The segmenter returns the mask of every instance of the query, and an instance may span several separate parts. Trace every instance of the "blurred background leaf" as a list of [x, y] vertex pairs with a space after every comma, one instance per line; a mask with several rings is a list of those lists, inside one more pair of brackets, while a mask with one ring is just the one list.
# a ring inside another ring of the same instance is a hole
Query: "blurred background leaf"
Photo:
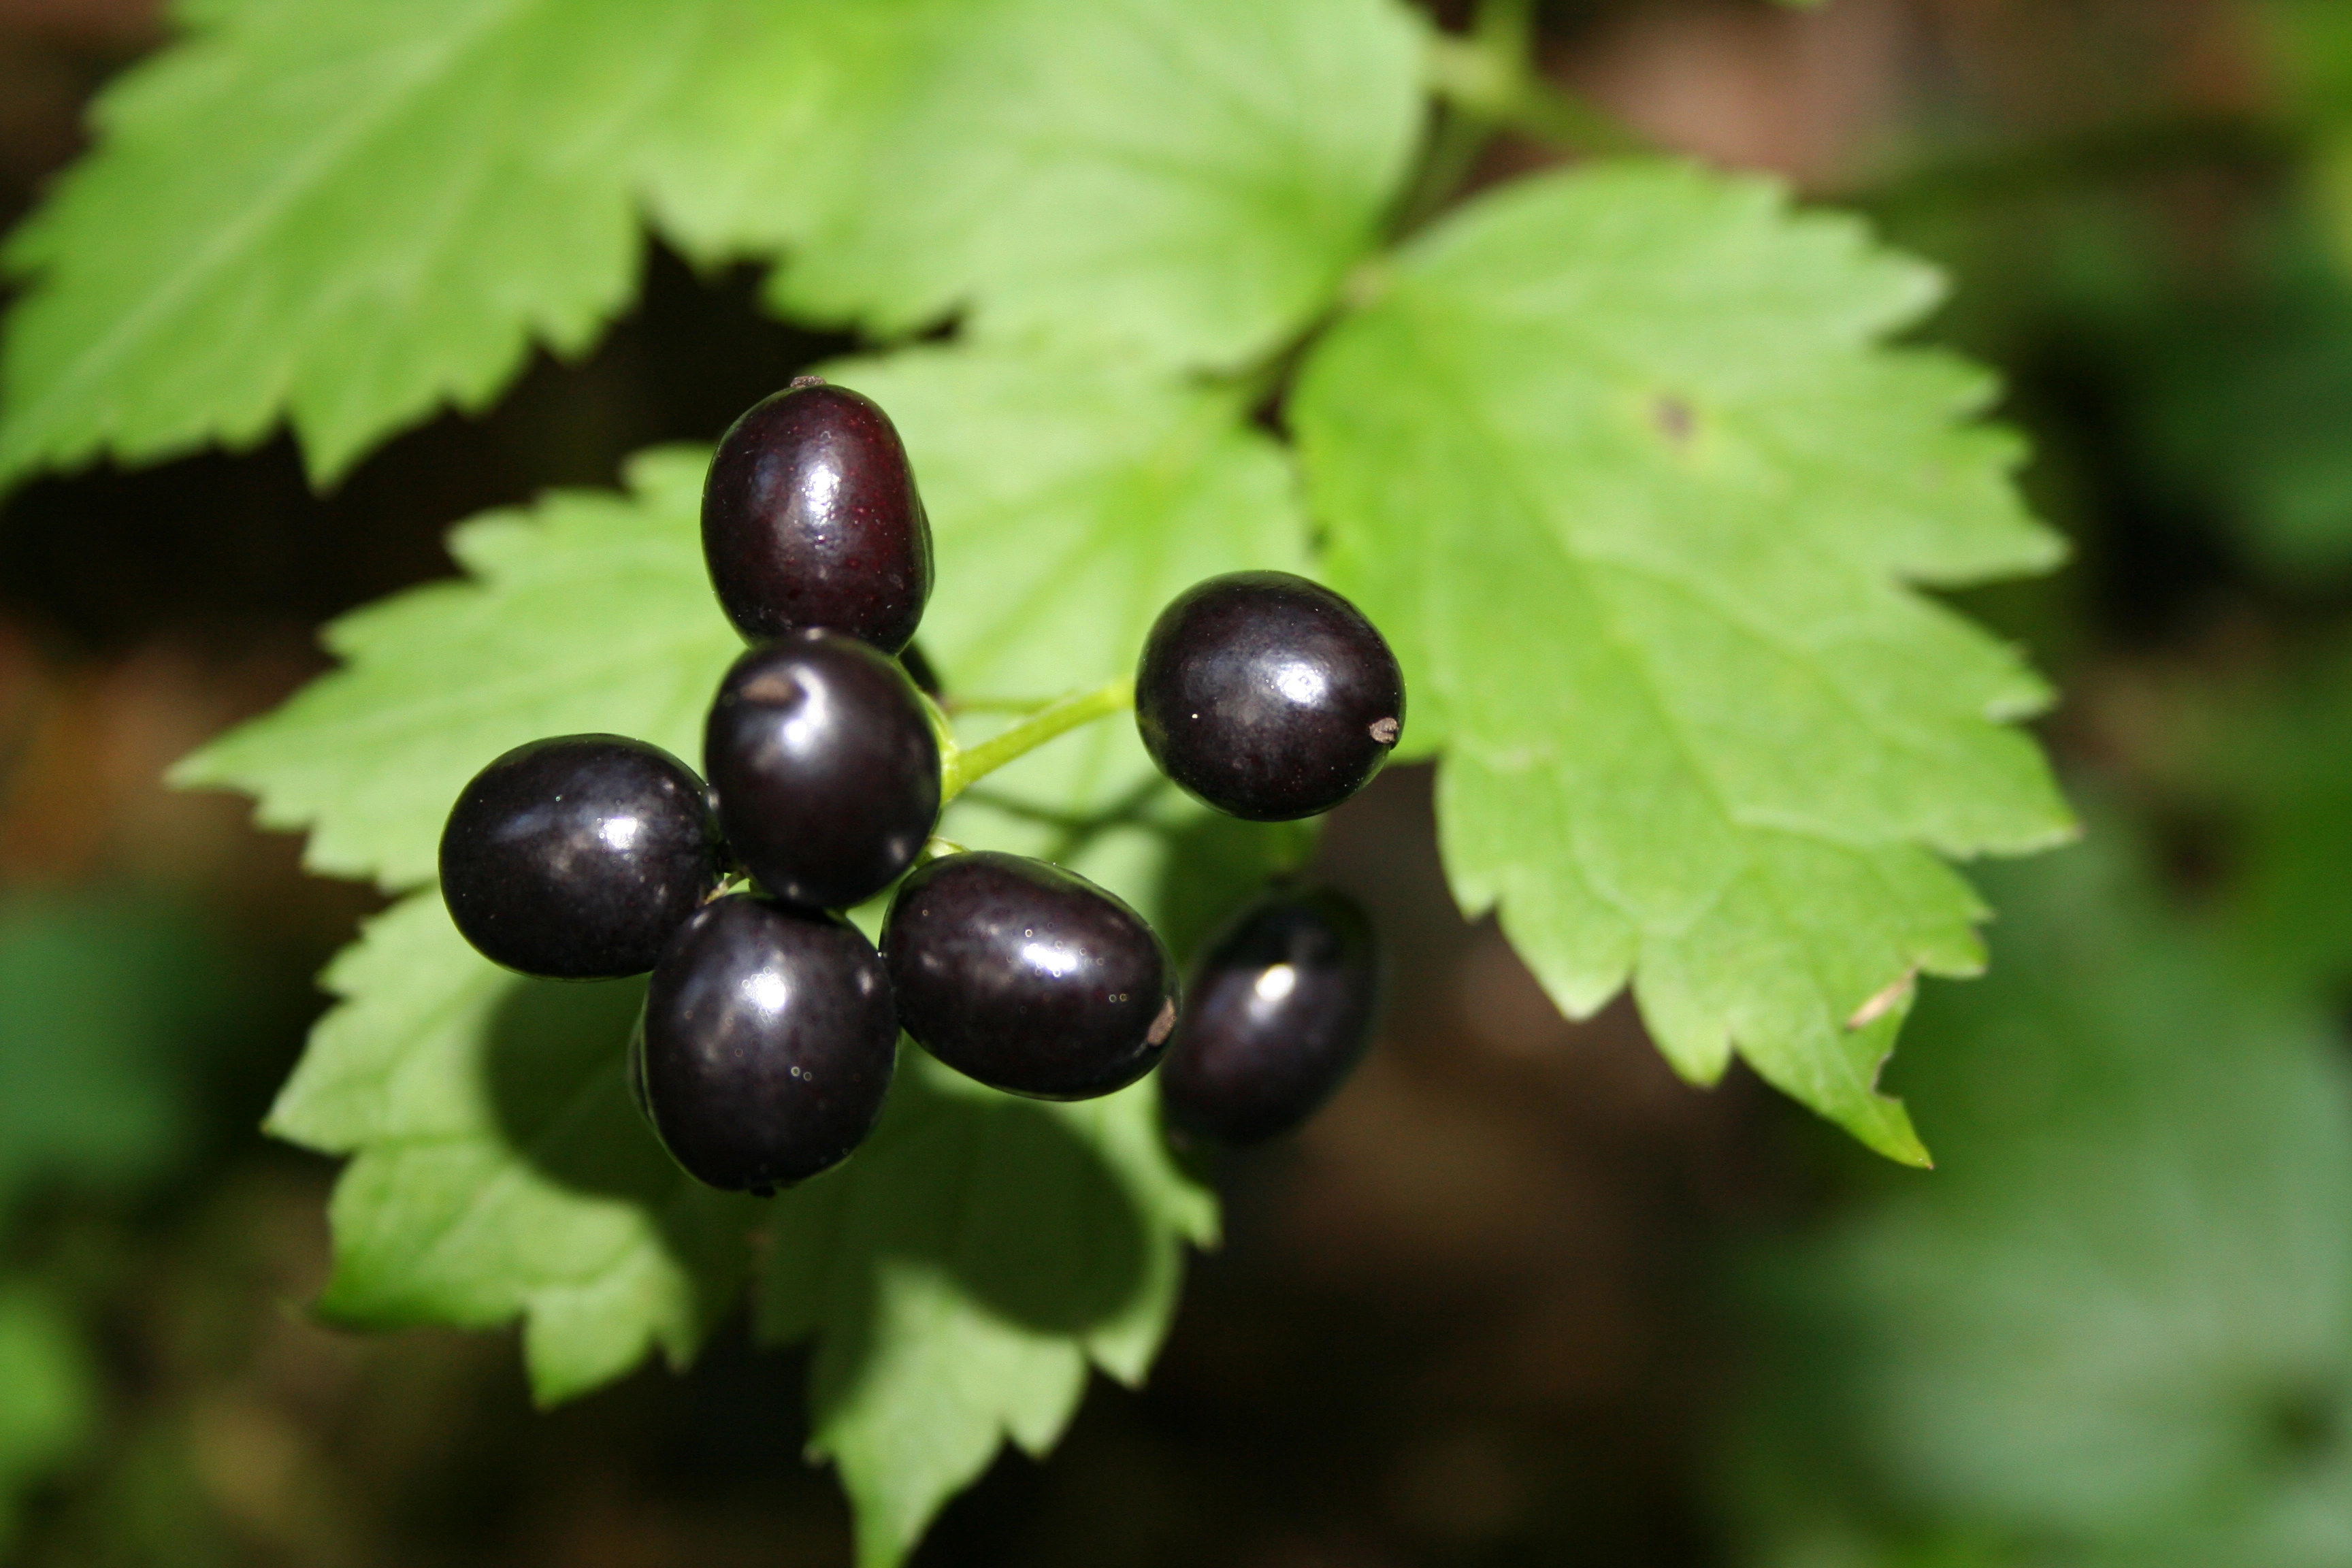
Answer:
[[[1817, 1525], [1803, 1511], [1840, 1497], [1853, 1512], [1835, 1524], [1894, 1521], [1892, 1534], [1997, 1541], [2001, 1562], [2341, 1563], [2352, 1546], [2352, 1070], [2326, 1021], [2294, 994], [2248, 977], [2227, 946], [2173, 910], [2134, 856], [2129, 826], [2109, 818], [2097, 845], [1996, 879], [2003, 914], [1988, 984], [1929, 989], [1900, 1076], [1944, 1155], [1935, 1179], [1871, 1197], [1821, 1240], [1787, 1251], [1761, 1277], [1787, 1311], [1781, 1384], [1749, 1437], [1757, 1510], [1797, 1515], [1780, 1528], [1801, 1543]], [[1812, 1473], [1779, 1474], [1797, 1428]], [[1783, 1543], [1763, 1560], [1803, 1561]]]
[[65, 1306], [37, 1289], [17, 1281], [0, 1281], [0, 1550], [16, 1538], [19, 1496], [27, 1483], [41, 1480], [89, 1442], [98, 1423], [99, 1376], [79, 1329]]
[[[92, 890], [67, 893], [0, 894], [0, 1237], [18, 1229], [32, 1199], [136, 1197], [187, 1158], [197, 1137], [195, 1091], [204, 1062], [240, 1022], [237, 959], [189, 908], [166, 894]], [[20, 1494], [85, 1448], [100, 1428], [102, 1396], [97, 1354], [68, 1294], [41, 1268], [0, 1263], [0, 1551], [15, 1536]]]
[[7, 1022], [0, 1031], [0, 1211], [12, 1210], [37, 1182], [55, 1181], [121, 1191], [155, 1177], [184, 1149], [189, 1134], [191, 1060], [235, 1023], [236, 994], [222, 942], [193, 912], [129, 893], [64, 896], [18, 895], [0, 902], [0, 996], [6, 999]]

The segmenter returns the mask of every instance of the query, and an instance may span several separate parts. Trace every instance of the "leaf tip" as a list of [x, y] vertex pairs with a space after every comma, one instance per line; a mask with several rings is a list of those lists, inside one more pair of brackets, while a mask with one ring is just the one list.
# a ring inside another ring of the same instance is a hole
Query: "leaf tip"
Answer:
[[1935, 1169], [1934, 1157], [1918, 1136], [1901, 1100], [1882, 1097], [1877, 1103], [1880, 1114], [1868, 1128], [1853, 1128], [1868, 1147], [1896, 1163], [1920, 1170]]
[[350, 437], [327, 434], [298, 421], [294, 427], [295, 441], [307, 486], [315, 497], [332, 497], [373, 447], [401, 432], [398, 428]]
[[340, 1262], [321, 1290], [309, 1302], [305, 1313], [313, 1321], [331, 1328], [358, 1331], [374, 1331], [401, 1326], [383, 1312], [372, 1309], [364, 1298], [364, 1291], [352, 1287], [348, 1271]]
[[28, 458], [5, 431], [0, 431], [0, 496], [6, 496], [18, 489], [42, 466], [37, 458]]
[[599, 1383], [583, 1378], [568, 1367], [550, 1366], [545, 1357], [531, 1355], [530, 1326], [527, 1322], [524, 1333], [525, 1344], [524, 1363], [530, 1403], [535, 1411], [544, 1414], [592, 1390]]
[[213, 789], [233, 789], [237, 786], [219, 761], [220, 747], [216, 741], [205, 742], [167, 766], [161, 776], [166, 787], [177, 791]]

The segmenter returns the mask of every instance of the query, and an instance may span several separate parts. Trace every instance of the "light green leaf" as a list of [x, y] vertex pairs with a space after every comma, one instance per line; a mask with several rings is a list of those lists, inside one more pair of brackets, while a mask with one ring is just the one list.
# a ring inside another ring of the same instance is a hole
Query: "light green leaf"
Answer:
[[1915, 973], [1973, 973], [1981, 905], [1936, 855], [2030, 851], [2064, 838], [2072, 824], [2034, 745], [2000, 722], [2034, 710], [2048, 694], [2015, 655], [1904, 584], [1955, 584], [2049, 566], [2060, 547], [2023, 513], [2010, 484], [2015, 438], [1970, 421], [1992, 394], [1985, 375], [1938, 354], [1879, 347], [1936, 299], [1927, 269], [1873, 249], [1853, 219], [1791, 216], [1772, 186], [1641, 162], [1527, 181], [1471, 205], [1398, 257], [1381, 293], [1314, 350], [1291, 407], [1335, 579], [1381, 625], [1403, 659], [1412, 695], [1408, 743], [1444, 749], [1437, 806], [1450, 878], [1465, 911], [1498, 909], [1515, 945], [1567, 1012], [1590, 1014], [1631, 977], [1650, 1031], [1678, 1071], [1711, 1082], [1738, 1050], [1760, 1074], [1895, 1159], [1925, 1159], [1901, 1106], [1874, 1089]]
[[698, 767], [710, 693], [742, 644], [716, 608], [699, 552], [698, 503], [705, 453], [676, 448], [643, 454], [629, 466], [630, 495], [560, 491], [530, 510], [490, 513], [453, 531], [449, 547], [472, 579], [428, 585], [357, 611], [329, 626], [324, 639], [344, 667], [315, 681], [278, 710], [213, 742], [175, 767], [173, 783], [240, 789], [261, 797], [257, 818], [265, 827], [310, 830], [306, 863], [320, 874], [372, 879], [394, 890], [433, 879], [440, 828], [461, 787], [504, 750], [552, 734], [613, 731], [651, 741]]
[[1160, 1137], [1154, 1081], [1105, 1099], [1068, 1106], [1021, 1100], [979, 1088], [909, 1048], [883, 1127], [843, 1170], [781, 1197], [759, 1324], [765, 1336], [784, 1342], [814, 1336], [812, 1450], [835, 1461], [857, 1510], [860, 1564], [898, 1563], [943, 1501], [982, 1471], [1007, 1437], [1041, 1458], [1058, 1438], [1085, 1391], [1090, 1363], [1129, 1383], [1140, 1382], [1171, 1319], [1181, 1278], [1181, 1244], [1210, 1245], [1216, 1238], [1215, 1202], [1171, 1166]]
[[321, 480], [444, 402], [480, 409], [509, 384], [534, 342], [564, 355], [582, 352], [634, 292], [641, 206], [698, 256], [794, 257], [781, 294], [792, 307], [892, 334], [961, 310], [977, 332], [1109, 344], [1161, 363], [1227, 363], [1265, 350], [1318, 310], [1373, 231], [1417, 129], [1416, 29], [1392, 0], [1322, 0], [1269, 8], [1237, 0], [884, 0], [850, 7], [822, 0], [183, 0], [184, 40], [108, 90], [95, 113], [100, 144], [10, 244], [7, 264], [31, 289], [13, 315], [0, 380], [0, 479], [101, 456], [148, 461], [213, 441], [247, 447], [289, 418]]
[[548, 1404], [583, 1393], [629, 1371], [657, 1343], [678, 1366], [689, 1362], [713, 1321], [731, 1305], [749, 1258], [743, 1236], [757, 1208], [699, 1185], [672, 1165], [628, 1101], [624, 1047], [643, 991], [641, 982], [577, 984], [530, 981], [502, 972], [474, 952], [452, 927], [436, 892], [426, 891], [379, 916], [328, 971], [325, 984], [342, 1002], [322, 1020], [268, 1119], [271, 1132], [325, 1152], [354, 1154], [334, 1194], [335, 1270], [319, 1306], [331, 1319], [370, 1328], [435, 1322], [485, 1329], [522, 1318], [533, 1392]]
[[[443, 1322], [482, 1328], [522, 1317], [534, 1391], [551, 1402], [629, 1371], [654, 1344], [686, 1361], [740, 1278], [749, 1211], [690, 1183], [662, 1155], [627, 1101], [621, 1064], [637, 987], [531, 983], [506, 974], [475, 954], [451, 927], [436, 893], [421, 893], [377, 920], [326, 977], [343, 1003], [323, 1020], [270, 1118], [278, 1134], [323, 1152], [353, 1154], [332, 1202], [338, 1260], [321, 1310], [356, 1324]], [[336, 622], [326, 639], [345, 662], [276, 711], [215, 742], [174, 770], [178, 783], [238, 787], [258, 795], [265, 825], [311, 829], [311, 866], [404, 889], [431, 880], [442, 820], [466, 779], [506, 748], [551, 734], [604, 731], [651, 739], [693, 762], [711, 691], [740, 645], [710, 595], [696, 529], [702, 454], [660, 450], [631, 465], [632, 494], [558, 493], [530, 511], [493, 514], [457, 530], [451, 549], [474, 577], [415, 589]]]
[[[772, 162], [772, 184], [754, 190], [790, 255], [774, 291], [786, 310], [895, 336], [963, 309], [968, 334], [1111, 349], [1130, 363], [1232, 365], [1269, 350], [1327, 305], [1349, 265], [1368, 248], [1412, 153], [1421, 117], [1419, 25], [1393, 0], [900, 0], [889, 5], [822, 8], [821, 56], [854, 61], [820, 109], [824, 158]], [[680, 171], [661, 182], [679, 231], [710, 239], [758, 225], [753, 216], [723, 224], [688, 204], [689, 174]]]
[[37, 285], [13, 315], [0, 379], [0, 476], [111, 454], [150, 460], [212, 441], [250, 446], [290, 416], [316, 475], [338, 475], [380, 437], [447, 402], [484, 407], [517, 374], [532, 340], [577, 353], [632, 294], [638, 254], [627, 149], [639, 117], [678, 86], [704, 7], [596, 0], [422, 0], [397, 5], [214, 1], [181, 8], [189, 37], [108, 90], [94, 111], [100, 149], [67, 175], [54, 198], [10, 243], [9, 268]]
[[1811, 1403], [1789, 1414], [1830, 1439], [1826, 1457], [1841, 1489], [1873, 1492], [1861, 1510], [1990, 1538], [2043, 1542], [2028, 1562], [2324, 1568], [2352, 1544], [2352, 1470], [2341, 1444], [2352, 1409], [2352, 1085], [2335, 1031], [2292, 994], [2235, 965], [2224, 946], [2161, 907], [2159, 893], [2106, 834], [2106, 856], [2082, 849], [2000, 876], [1992, 976], [1979, 986], [1931, 988], [1901, 1066], [1945, 1163], [1932, 1181], [1898, 1183], [1824, 1239], [1785, 1256], [1778, 1272], [1811, 1354], [1793, 1361], [1788, 1388]]

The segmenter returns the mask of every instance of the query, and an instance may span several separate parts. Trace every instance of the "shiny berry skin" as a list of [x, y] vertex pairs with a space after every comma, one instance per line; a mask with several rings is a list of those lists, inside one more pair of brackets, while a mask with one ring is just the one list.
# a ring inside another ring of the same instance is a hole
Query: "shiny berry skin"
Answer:
[[661, 748], [617, 735], [591, 734], [540, 740], [501, 754], [465, 786], [447, 820], [439, 847], [440, 886], [453, 921], [473, 945], [495, 963], [528, 974], [560, 979], [610, 978], [652, 969], [670, 934], [718, 888], [723, 868], [723, 848], [701, 779]]
[[1287, 820], [1328, 811], [1356, 792], [1378, 772], [1401, 736], [1406, 694], [1399, 665], [1381, 635], [1352, 604], [1325, 587], [1287, 573], [1245, 571], [1204, 580], [1171, 601], [1150, 631], [1136, 678], [1136, 719], [1144, 744], [1161, 771], [1193, 795], [1221, 811], [1255, 821]]
[[1233, 1146], [1256, 1142], [1293, 1130], [1322, 1105], [1360, 1058], [1370, 1039], [1379, 989], [1379, 957], [1373, 926], [1359, 902], [1340, 891], [1325, 890], [1270, 896], [1248, 909], [1222, 932], [1196, 962], [1187, 989], [1187, 1003], [1160, 1078], [1163, 1106], [1177, 1126]]
[[940, 751], [923, 700], [898, 662], [864, 643], [830, 631], [809, 630], [745, 652], [723, 679], [706, 728], [705, 759], [722, 825], [737, 857], [769, 895], [808, 908], [845, 909], [877, 894], [910, 866], [931, 833], [940, 808]]
[[887, 976], [873, 947], [856, 928], [838, 917], [739, 894], [714, 900], [677, 930], [653, 972], [631, 1058], [632, 1085], [661, 1142], [688, 1173], [715, 1188], [766, 1194], [814, 1174], [843, 1161], [870, 1132], [881, 1113], [895, 1069], [898, 1026]]
[[813, 626], [829, 627], [894, 654], [912, 638], [931, 589], [933, 568], [930, 530], [904, 447], [892, 423], [875, 403], [853, 391], [808, 377], [747, 410], [722, 437], [707, 475], [701, 510], [704, 552], [712, 584], [727, 616], [747, 639], [759, 640]]
[[1155, 931], [1127, 904], [1081, 877], [1034, 859], [991, 850], [948, 855], [912, 872], [893, 898], [881, 943], [904, 1029], [941, 1062], [987, 1085], [1032, 1098], [1076, 1100], [1108, 1093], [1137, 1080], [1157, 1062], [1175, 1024], [1177, 988], [1172, 961]]

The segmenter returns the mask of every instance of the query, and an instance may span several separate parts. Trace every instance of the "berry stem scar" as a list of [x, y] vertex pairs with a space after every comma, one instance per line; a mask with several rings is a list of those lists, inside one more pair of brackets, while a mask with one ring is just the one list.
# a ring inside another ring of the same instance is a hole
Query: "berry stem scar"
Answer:
[[1030, 717], [986, 741], [967, 748], [950, 748], [943, 751], [941, 795], [942, 805], [980, 778], [1073, 729], [1133, 708], [1133, 679], [1122, 677], [1097, 688], [1070, 694], [1040, 708]]

